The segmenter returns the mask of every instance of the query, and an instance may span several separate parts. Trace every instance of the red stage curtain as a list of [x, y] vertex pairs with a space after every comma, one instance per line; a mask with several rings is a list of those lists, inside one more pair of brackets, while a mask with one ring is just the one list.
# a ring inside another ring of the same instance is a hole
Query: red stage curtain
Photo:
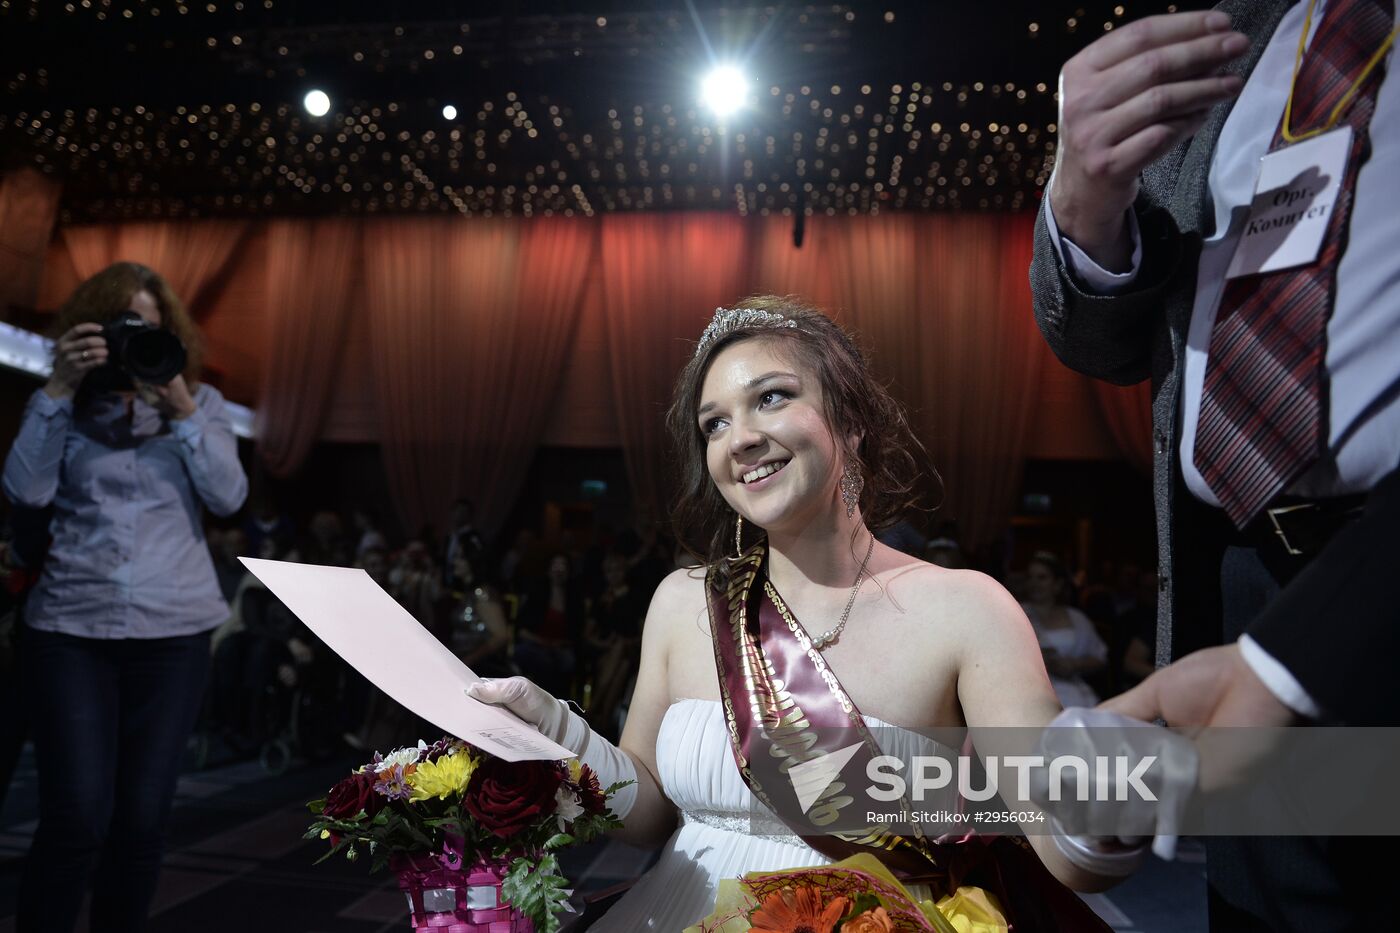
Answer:
[[[1000, 534], [1014, 506], [1040, 372], [1048, 353], [1033, 323], [1026, 272], [1031, 252], [1030, 215], [956, 214], [809, 217], [804, 248], [792, 247], [792, 218], [673, 213], [609, 215], [601, 219], [409, 218], [269, 221], [266, 267], [235, 270], [246, 223], [173, 221], [64, 229], [61, 235], [80, 277], [120, 257], [146, 262], [166, 275], [188, 303], [230, 275], [266, 283], [266, 294], [251, 295], [269, 314], [268, 358], [260, 430], [262, 455], [275, 473], [294, 471], [332, 407], [341, 348], [350, 317], [369, 334], [370, 383], [379, 413], [386, 473], [406, 528], [441, 522], [453, 496], [475, 498], [482, 526], [493, 531], [510, 508], [560, 385], [587, 287], [604, 310], [610, 395], [638, 508], [663, 516], [669, 490], [663, 418], [677, 376], [714, 308], [758, 292], [795, 293], [833, 312], [871, 351], [874, 369], [909, 407], [915, 428], [947, 482], [942, 515], [958, 519], [966, 547], [977, 548]], [[1137, 402], [1121, 401], [1104, 412], [1129, 456], [1147, 456], [1147, 413]], [[363, 266], [355, 273], [356, 230], [363, 239]]]
[[[947, 483], [948, 514], [959, 522], [959, 533], [968, 549], [979, 550], [1004, 532], [1016, 507], [1042, 366], [1052, 357], [1034, 322], [1028, 275], [1032, 254], [1033, 215], [966, 214], [935, 240], [921, 245], [927, 261], [921, 267], [922, 291], [944, 302], [923, 330], [926, 364], [925, 400], [936, 413], [932, 421], [958, 425], [954, 431], [934, 433], [934, 454]], [[931, 377], [938, 387], [930, 392], [926, 383]]]
[[629, 478], [641, 521], [665, 516], [672, 492], [664, 419], [678, 375], [715, 308], [732, 303], [746, 294], [750, 280], [751, 228], [743, 217], [716, 213], [677, 213], [669, 214], [616, 214], [603, 217], [601, 249], [603, 296], [608, 333], [612, 389]]
[[383, 435], [383, 455], [390, 486], [407, 528], [442, 527], [453, 497], [466, 494], [476, 502], [479, 525], [494, 532], [511, 506], [554, 395], [579, 308], [585, 266], [591, 254], [591, 225], [536, 221], [397, 219], [366, 224], [364, 238], [366, 295], [372, 332], [371, 353]]
[[36, 307], [42, 273], [62, 191], [62, 184], [53, 177], [31, 168], [23, 167], [6, 172], [0, 179], [0, 312], [14, 305], [26, 311]]
[[320, 434], [342, 355], [351, 310], [356, 308], [354, 290], [361, 259], [359, 222], [346, 218], [325, 218], [312, 220], [284, 219], [270, 221], [267, 230], [266, 288], [268, 336], [257, 428], [257, 444], [262, 459], [271, 474], [284, 477], [298, 470]]
[[79, 279], [84, 280], [116, 261], [134, 261], [148, 266], [164, 277], [195, 319], [200, 320], [206, 315], [212, 292], [228, 271], [250, 229], [250, 222], [243, 220], [204, 220], [200, 221], [164, 221], [66, 227], [62, 232]]
[[536, 218], [523, 223], [519, 264], [513, 271], [516, 305], [508, 371], [503, 386], [487, 386], [481, 390], [482, 424], [509, 434], [512, 444], [502, 457], [484, 461], [473, 488], [502, 499], [489, 511], [503, 521], [524, 479], [527, 465], [546, 427], [560, 389], [569, 354], [575, 344], [577, 327], [587, 288], [589, 265], [597, 262], [597, 225], [591, 220], [559, 218]]
[[1151, 475], [1153, 469], [1151, 391], [1150, 381], [1123, 387], [1097, 380], [1091, 380], [1093, 388], [1100, 409], [1111, 434], [1126, 460], [1142, 473]]
[[830, 244], [824, 230], [840, 230], [838, 225], [823, 226], [824, 217], [817, 221], [810, 218], [802, 249], [793, 247], [794, 218], [776, 215], [753, 221], [758, 239], [754, 247], [756, 259], [751, 294], [796, 295], [808, 303], [836, 314], [838, 320], [849, 325], [850, 321], [840, 314], [840, 298], [835, 292], [828, 254]]
[[1023, 468], [1034, 391], [1046, 350], [1032, 320], [1026, 271], [1030, 260], [1032, 217], [985, 214], [895, 215], [809, 219], [803, 258], [792, 252], [790, 222], [764, 224], [760, 284], [765, 288], [831, 296], [816, 299], [856, 334], [870, 355], [874, 371], [909, 409], [911, 423], [945, 482], [939, 517], [957, 519], [965, 548], [978, 549], [1000, 533], [1012, 513]]

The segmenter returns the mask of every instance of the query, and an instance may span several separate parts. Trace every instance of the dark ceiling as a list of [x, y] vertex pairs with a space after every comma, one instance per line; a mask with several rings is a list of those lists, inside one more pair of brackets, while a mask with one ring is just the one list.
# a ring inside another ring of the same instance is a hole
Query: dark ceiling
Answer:
[[[643, 209], [718, 209], [742, 212], [1020, 209], [1034, 206], [1053, 153], [1056, 78], [1061, 62], [1112, 25], [1170, 8], [1166, 3], [903, 2], [724, 6], [716, 3], [400, 2], [277, 0], [0, 0], [0, 166], [35, 165], [63, 180], [61, 220], [68, 223], [150, 217], [403, 212], [529, 215]], [[723, 123], [697, 101], [698, 79], [716, 59], [743, 61], [754, 80], [753, 107]], [[312, 87], [325, 90], [333, 103], [324, 117], [310, 117], [300, 102]]]

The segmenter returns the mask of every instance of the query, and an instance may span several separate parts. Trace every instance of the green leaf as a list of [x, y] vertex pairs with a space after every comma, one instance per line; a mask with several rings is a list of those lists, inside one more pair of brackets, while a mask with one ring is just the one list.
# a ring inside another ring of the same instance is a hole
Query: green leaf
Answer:
[[846, 919], [852, 918], [882, 905], [878, 897], [868, 892], [863, 892], [856, 895], [853, 899], [852, 906], [847, 910]]
[[571, 845], [575, 842], [574, 836], [564, 833], [559, 833], [552, 836], [543, 844], [543, 848], [547, 850], [552, 850]]
[[538, 933], [557, 933], [561, 925], [558, 916], [567, 902], [565, 888], [568, 883], [560, 874], [556, 857], [547, 852], [533, 868], [527, 858], [515, 858], [502, 884], [502, 897], [515, 909], [530, 919]]

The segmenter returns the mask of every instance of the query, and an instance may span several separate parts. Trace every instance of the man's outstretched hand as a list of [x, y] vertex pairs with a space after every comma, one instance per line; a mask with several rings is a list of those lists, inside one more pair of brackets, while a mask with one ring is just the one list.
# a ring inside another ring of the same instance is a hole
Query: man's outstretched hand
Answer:
[[1099, 708], [1119, 713], [1148, 722], [1163, 719], [1171, 727], [1280, 727], [1297, 724], [1298, 716], [1276, 698], [1243, 659], [1237, 644], [1197, 651], [1154, 673], [1136, 687], [1101, 704]]
[[1206, 793], [1238, 788], [1269, 766], [1282, 740], [1281, 728], [1301, 724], [1304, 720], [1285, 705], [1263, 683], [1243, 657], [1237, 644], [1199, 650], [1154, 673], [1138, 686], [1101, 704], [1099, 708], [1149, 722], [1161, 719], [1175, 729], [1195, 738], [1200, 757], [1198, 789]]

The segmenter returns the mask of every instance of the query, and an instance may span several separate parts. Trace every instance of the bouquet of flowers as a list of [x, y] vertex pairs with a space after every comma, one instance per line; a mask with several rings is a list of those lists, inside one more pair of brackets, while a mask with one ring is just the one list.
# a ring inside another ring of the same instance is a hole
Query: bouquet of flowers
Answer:
[[372, 859], [371, 871], [387, 867], [399, 874], [400, 887], [408, 894], [414, 928], [442, 927], [449, 933], [519, 930], [555, 933], [569, 894], [554, 852], [621, 826], [606, 804], [623, 783], [601, 789], [597, 775], [576, 760], [506, 762], [450, 737], [439, 741], [379, 754], [331, 788], [327, 796], [308, 804], [314, 817], [305, 838], [329, 840], [330, 849], [318, 862], [342, 851], [353, 861], [364, 849]]
[[773, 872], [751, 872], [742, 879], [721, 881], [715, 912], [684, 933], [869, 933], [1005, 933], [1009, 928], [994, 898], [981, 888], [965, 886], [935, 902], [915, 898], [873, 855], [861, 854], [830, 865]]

